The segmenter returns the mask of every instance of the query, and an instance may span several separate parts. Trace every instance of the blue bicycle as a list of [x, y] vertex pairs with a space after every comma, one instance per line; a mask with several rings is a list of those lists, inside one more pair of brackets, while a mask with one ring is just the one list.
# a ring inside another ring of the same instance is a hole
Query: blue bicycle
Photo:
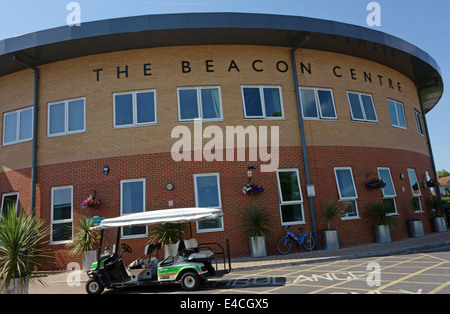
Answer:
[[305, 228], [298, 228], [300, 232], [298, 237], [288, 229], [292, 226], [285, 226], [286, 231], [286, 235], [277, 241], [277, 250], [280, 254], [284, 255], [289, 253], [292, 247], [292, 241], [297, 244], [299, 248], [301, 244], [307, 251], [312, 251], [316, 244], [316, 240], [311, 232], [305, 233], [301, 233]]

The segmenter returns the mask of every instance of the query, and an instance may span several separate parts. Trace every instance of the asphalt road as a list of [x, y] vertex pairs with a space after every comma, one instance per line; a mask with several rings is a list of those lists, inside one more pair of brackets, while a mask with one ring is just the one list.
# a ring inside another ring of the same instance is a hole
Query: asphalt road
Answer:
[[[199, 290], [191, 294], [195, 295], [215, 295], [221, 299], [219, 295], [224, 294], [250, 294], [254, 295], [263, 294], [405, 294], [450, 294], [450, 247], [443, 247], [434, 249], [406, 254], [334, 261], [291, 266], [275, 267], [245, 271], [236, 271], [226, 275], [220, 280], [210, 281]], [[169, 284], [149, 287], [106, 290], [103, 294], [174, 294], [180, 297], [187, 297], [192, 293], [187, 293], [178, 285]], [[68, 286], [66, 281], [47, 282], [49, 289], [45, 289], [43, 293], [78, 294], [84, 294], [84, 281], [78, 285]]]

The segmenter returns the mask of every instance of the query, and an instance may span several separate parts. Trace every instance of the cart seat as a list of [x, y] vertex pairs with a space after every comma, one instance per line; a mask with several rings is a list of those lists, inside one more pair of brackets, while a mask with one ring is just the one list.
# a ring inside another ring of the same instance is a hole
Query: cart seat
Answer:
[[215, 254], [213, 251], [209, 250], [199, 251], [199, 247], [198, 243], [196, 239], [187, 239], [189, 240], [184, 240], [185, 250], [186, 250], [185, 255], [185, 260], [190, 261], [208, 261], [215, 258]]

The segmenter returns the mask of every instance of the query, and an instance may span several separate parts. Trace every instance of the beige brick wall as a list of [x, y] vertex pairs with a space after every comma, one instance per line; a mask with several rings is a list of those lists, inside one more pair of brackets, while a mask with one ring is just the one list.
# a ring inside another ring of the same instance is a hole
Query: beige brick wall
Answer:
[[[82, 57], [41, 66], [39, 113], [38, 164], [43, 165], [79, 160], [94, 159], [105, 157], [169, 151], [176, 140], [170, 138], [171, 130], [178, 125], [177, 99], [176, 86], [221, 86], [224, 122], [205, 122], [202, 126], [215, 125], [221, 126], [276, 125], [280, 126], [280, 146], [298, 146], [300, 142], [296, 102], [289, 48], [257, 46], [221, 46], [168, 47], [134, 50]], [[407, 77], [385, 66], [359, 58], [333, 53], [309, 50], [297, 50], [297, 61], [311, 64], [312, 75], [299, 73], [300, 86], [325, 87], [332, 89], [339, 121], [305, 121], [307, 144], [317, 146], [359, 146], [397, 148], [428, 154], [425, 138], [417, 133], [413, 108], [420, 110], [416, 87]], [[113, 92], [157, 89], [157, 125], [115, 129], [113, 127]], [[285, 120], [244, 120], [240, 85], [280, 85], [282, 89]], [[82, 133], [55, 137], [47, 137], [47, 117], [48, 103], [78, 97], [86, 97], [86, 132]], [[0, 77], [0, 96], [1, 130], [3, 130], [3, 113], [33, 105], [33, 74], [31, 69]], [[363, 92], [372, 94], [378, 119], [378, 124], [351, 121], [346, 90]], [[7, 146], [0, 147], [1, 164], [0, 171], [30, 167], [31, 142]], [[387, 102], [387, 97], [403, 102], [408, 129], [404, 130], [392, 127]], [[278, 61], [285, 61], [290, 67], [284, 74], [275, 68]], [[401, 83], [402, 92], [389, 88], [387, 78]], [[190, 61], [191, 73], [182, 74], [181, 61]], [[124, 74], [117, 80], [117, 66], [124, 70], [128, 65], [128, 79]], [[151, 76], [143, 76], [143, 66], [151, 62]], [[255, 72], [251, 66], [254, 60], [263, 60], [256, 67], [263, 68], [263, 72]], [[213, 60], [213, 73], [206, 72], [205, 60]], [[364, 82], [363, 71], [372, 73], [373, 83]], [[332, 71], [337, 64], [343, 77], [337, 78]], [[228, 71], [232, 59], [239, 68], [239, 72], [234, 69]], [[382, 75], [385, 79], [383, 86], [379, 85], [377, 75]], [[94, 69], [102, 69], [98, 83]], [[357, 81], [352, 79], [350, 69], [355, 69]], [[191, 128], [193, 123], [182, 123]]]

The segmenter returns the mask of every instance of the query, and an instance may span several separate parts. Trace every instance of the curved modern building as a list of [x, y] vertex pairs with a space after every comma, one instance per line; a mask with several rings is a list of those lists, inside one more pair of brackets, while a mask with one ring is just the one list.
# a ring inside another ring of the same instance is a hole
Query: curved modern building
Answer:
[[[220, 207], [224, 213], [221, 219], [191, 225], [193, 236], [202, 242], [229, 240], [232, 256], [250, 256], [248, 239], [241, 230], [240, 213], [253, 202], [265, 207], [270, 217], [272, 233], [267, 239], [267, 252], [274, 255], [276, 239], [284, 233], [282, 226], [299, 225], [316, 233], [322, 246], [321, 230], [328, 228], [324, 213], [327, 203], [338, 201], [341, 209], [333, 222], [338, 231], [341, 247], [375, 241], [372, 221], [364, 215], [366, 205], [381, 200], [398, 219], [399, 228], [391, 230], [393, 241], [408, 237], [407, 220], [415, 216], [423, 220], [426, 232], [431, 232], [430, 215], [426, 201], [435, 190], [423, 183], [436, 179], [431, 148], [429, 144], [425, 115], [437, 104], [444, 91], [439, 66], [427, 53], [400, 39], [371, 29], [335, 22], [294, 16], [230, 13], [203, 13], [140, 16], [85, 23], [80, 26], [54, 28], [0, 41], [0, 111], [1, 115], [0, 190], [3, 211], [8, 204], [16, 203], [46, 222], [51, 230], [49, 244], [57, 262], [53, 267], [64, 269], [69, 262], [82, 259], [68, 255], [66, 245], [77, 231], [79, 217], [112, 217], [142, 211], [187, 207]], [[121, 236], [137, 253], [129, 258], [140, 257], [150, 229], [140, 228], [123, 228]], [[243, 189], [248, 183], [263, 186], [264, 193], [244, 194]], [[81, 202], [91, 195], [102, 201], [99, 207], [82, 206]], [[380, 178], [385, 184], [376, 188]], [[413, 211], [411, 201], [419, 206]]]

